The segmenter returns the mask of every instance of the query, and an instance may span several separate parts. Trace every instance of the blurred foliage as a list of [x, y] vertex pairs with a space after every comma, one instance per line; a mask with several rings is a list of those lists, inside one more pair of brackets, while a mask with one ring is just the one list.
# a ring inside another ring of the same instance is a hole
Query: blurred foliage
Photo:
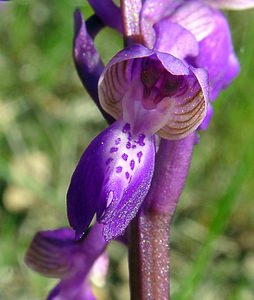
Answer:
[[[19, 0], [7, 4], [6, 10], [0, 10], [0, 153], [0, 299], [10, 299], [29, 300], [44, 299], [55, 280], [45, 278], [29, 270], [23, 263], [24, 253], [36, 230], [67, 226], [65, 207], [65, 195], [69, 180], [76, 163], [83, 150], [92, 138], [104, 127], [105, 123], [81, 85], [72, 62], [73, 11], [78, 5], [87, 17], [93, 12], [83, 0], [69, 1], [43, 0]], [[231, 87], [224, 91], [214, 105], [215, 113], [209, 131], [200, 133], [200, 141], [195, 150], [190, 174], [172, 226], [171, 247], [171, 286], [174, 300], [208, 300], [212, 299], [249, 300], [254, 299], [254, 167], [254, 79], [253, 75], [254, 11], [228, 13], [230, 21], [236, 50], [242, 65], [242, 72]], [[114, 243], [110, 247], [111, 267], [105, 287], [93, 286], [100, 299], [129, 299], [127, 253], [122, 247]], [[95, 40], [105, 62], [123, 45], [120, 36], [112, 30], [105, 28]]]

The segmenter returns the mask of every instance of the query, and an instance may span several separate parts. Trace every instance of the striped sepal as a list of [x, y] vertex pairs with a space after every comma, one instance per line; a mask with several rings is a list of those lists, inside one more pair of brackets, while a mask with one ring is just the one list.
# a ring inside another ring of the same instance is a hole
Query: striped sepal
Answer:
[[40, 273], [48, 277], [59, 278], [63, 278], [71, 274], [73, 266], [72, 253], [75, 248], [74, 241], [74, 234], [73, 230], [67, 229], [57, 229], [59, 230], [46, 231], [38, 232], [34, 237], [26, 254], [25, 258], [25, 262], [29, 267], [35, 271]]

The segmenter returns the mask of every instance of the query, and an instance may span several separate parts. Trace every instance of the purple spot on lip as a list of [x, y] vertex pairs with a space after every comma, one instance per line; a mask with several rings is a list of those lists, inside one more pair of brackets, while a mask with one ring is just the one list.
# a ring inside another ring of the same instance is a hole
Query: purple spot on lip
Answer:
[[130, 124], [126, 123], [123, 128], [122, 131], [124, 133], [128, 132], [130, 129]]
[[132, 141], [132, 136], [130, 132], [128, 132], [128, 140], [131, 141]]
[[117, 138], [115, 141], [115, 145], [119, 145], [121, 141], [121, 138]]
[[127, 179], [128, 179], [130, 175], [127, 171], [125, 174], [126, 178]]
[[133, 160], [131, 160], [130, 165], [131, 170], [133, 170], [135, 166], [135, 161]]
[[126, 161], [127, 161], [128, 157], [128, 156], [125, 152], [122, 156], [122, 159]]
[[121, 166], [117, 166], [116, 168], [116, 172], [119, 173], [123, 172], [122, 171], [122, 167]]
[[145, 146], [144, 140], [146, 136], [144, 134], [140, 134], [139, 137], [138, 141], [136, 142], [141, 146]]
[[139, 164], [141, 162], [141, 158], [143, 155], [142, 151], [141, 151], [137, 153], [138, 160]]
[[106, 166], [107, 165], [114, 160], [112, 159], [114, 158], [110, 157], [106, 160], [105, 164], [106, 162]]
[[131, 148], [131, 143], [128, 141], [126, 144], [126, 148], [129, 149]]
[[118, 148], [117, 147], [113, 147], [110, 149], [110, 153], [113, 153], [118, 151]]

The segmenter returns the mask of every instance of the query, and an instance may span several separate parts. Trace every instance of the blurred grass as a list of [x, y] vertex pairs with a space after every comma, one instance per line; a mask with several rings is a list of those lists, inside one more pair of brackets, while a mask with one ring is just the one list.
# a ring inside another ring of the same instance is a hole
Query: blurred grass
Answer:
[[[0, 299], [20, 299], [29, 300], [44, 299], [48, 291], [54, 284], [54, 280], [49, 280], [27, 269], [23, 262], [23, 255], [34, 233], [38, 230], [67, 225], [65, 206], [65, 194], [72, 171], [82, 151], [89, 142], [105, 125], [100, 115], [79, 82], [72, 61], [72, 14], [76, 6], [81, 7], [86, 17], [92, 13], [85, 1], [27, 0], [18, 0], [9, 4], [7, 10], [0, 12], [0, 150], [0, 239]], [[198, 300], [222, 299], [237, 300], [254, 300], [254, 208], [253, 204], [254, 170], [254, 81], [253, 73], [254, 11], [230, 13], [230, 17], [235, 45], [242, 67], [242, 72], [231, 87], [223, 93], [214, 104], [215, 114], [209, 130], [201, 133], [200, 141], [195, 150], [190, 175], [172, 226], [171, 269], [173, 300], [193, 299]], [[111, 266], [106, 287], [96, 289], [102, 299], [129, 299], [126, 252], [119, 246], [113, 243], [110, 248]], [[121, 39], [114, 31], [107, 29], [95, 40], [105, 62], [121, 47]]]

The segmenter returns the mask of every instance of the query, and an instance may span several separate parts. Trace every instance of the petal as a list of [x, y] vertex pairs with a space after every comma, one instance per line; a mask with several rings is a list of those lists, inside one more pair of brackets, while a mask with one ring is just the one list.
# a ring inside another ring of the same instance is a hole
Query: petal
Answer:
[[155, 150], [153, 138], [147, 137], [144, 135], [140, 135], [138, 139], [132, 138], [130, 131], [127, 130], [128, 138], [122, 141], [125, 147], [123, 147], [117, 154], [116, 161], [119, 161], [116, 168], [122, 168], [122, 171], [118, 175], [119, 177], [115, 179], [112, 175], [110, 181], [104, 188], [104, 193], [110, 197], [110, 201], [104, 213], [99, 220], [104, 224], [104, 230], [103, 230], [106, 240], [109, 240], [123, 234], [130, 221], [135, 217], [150, 186], [154, 168]]
[[112, 118], [105, 113], [102, 109], [99, 102], [98, 95], [98, 91], [97, 87], [99, 78], [104, 68], [102, 61], [95, 47], [92, 39], [89, 35], [87, 31], [85, 22], [81, 13], [79, 10], [76, 10], [74, 16], [74, 30], [73, 53], [73, 57], [78, 74], [84, 86], [97, 105], [106, 120], [112, 123]]
[[153, 48], [155, 40], [155, 35], [153, 27], [153, 25], [172, 13], [179, 5], [181, 2], [176, 1], [154, 0], [146, 0], [143, 4], [143, 5], [140, 16], [140, 22], [141, 32], [143, 36], [145, 42], [145, 46], [149, 48]]
[[140, 128], [143, 123], [143, 130], [151, 134], [158, 131], [158, 134], [167, 139], [179, 139], [184, 137], [191, 133], [199, 126], [206, 114], [207, 96], [207, 75], [202, 71], [188, 66], [178, 59], [168, 54], [150, 50], [140, 45], [135, 45], [118, 53], [110, 62], [104, 71], [99, 82], [99, 96], [102, 107], [116, 119], [122, 117], [132, 125]]
[[102, 235], [102, 225], [96, 223], [91, 229], [87, 235], [81, 240], [75, 243], [77, 249], [72, 249], [71, 255], [68, 257], [71, 261], [75, 262], [74, 267], [74, 272], [68, 273], [50, 293], [47, 299], [50, 300], [96, 300], [92, 292], [89, 280], [90, 273], [95, 274], [102, 270], [103, 276], [105, 276], [108, 269], [108, 262], [106, 258], [105, 248], [107, 244], [104, 239]]
[[98, 79], [103, 69], [103, 65], [99, 55], [95, 48], [93, 41], [87, 32], [85, 23], [82, 15], [80, 11], [76, 9], [74, 16], [74, 29], [75, 33], [74, 40], [74, 60], [77, 66], [79, 72], [82, 72], [82, 78], [85, 78], [86, 81], [92, 77]]
[[47, 300], [96, 300], [92, 292], [91, 286], [90, 286], [89, 282], [80, 280], [80, 277], [73, 277], [75, 278], [70, 278], [62, 280], [53, 289], [49, 294], [47, 298]]
[[[168, 19], [164, 19], [157, 23], [154, 27], [156, 34], [156, 40], [154, 48], [161, 52], [169, 53], [174, 56], [180, 59], [183, 59], [188, 56], [197, 56], [199, 51], [198, 44], [195, 38], [192, 33], [185, 29], [181, 26], [177, 24], [172, 22]], [[170, 38], [168, 37], [170, 32]]]
[[51, 277], [62, 278], [74, 272], [73, 264], [71, 260], [71, 252], [75, 250], [75, 244], [74, 246], [75, 237], [75, 233], [73, 230], [65, 228], [49, 231], [42, 231], [37, 233], [33, 239], [30, 245], [25, 257], [25, 261], [28, 266], [35, 271], [40, 273], [46, 276]]
[[200, 1], [165, 1], [147, 0], [143, 6], [141, 13], [141, 30], [145, 40], [145, 45], [152, 49], [156, 39], [156, 37], [153, 29], [153, 25], [163, 20], [168, 18], [172, 22], [176, 23], [180, 25], [192, 33], [195, 37], [197, 41], [199, 41], [209, 34], [212, 30], [214, 25], [213, 19], [210, 12], [210, 8], [206, 5], [205, 5]]
[[[86, 22], [86, 29], [89, 36], [93, 39], [95, 39], [96, 36], [101, 30], [104, 26], [104, 22], [103, 24], [101, 20], [97, 15], [92, 15]], [[79, 30], [79, 26], [76, 26], [75, 30]], [[74, 26], [75, 24], [75, 19], [74, 21]]]
[[215, 25], [212, 10], [206, 5], [201, 2], [203, 1], [184, 1], [169, 17], [170, 21], [176, 23], [180, 25], [192, 33], [195, 37], [197, 41], [200, 41], [211, 33]]
[[88, 1], [94, 10], [95, 12], [105, 24], [106, 25], [116, 29], [121, 32], [123, 32], [121, 15], [121, 11], [119, 7], [118, 8], [112, 0], [102, 0], [104, 1], [98, 0], [88, 0]]
[[77, 242], [75, 240], [75, 233], [72, 229], [66, 228], [38, 232], [33, 239], [25, 256], [25, 261], [28, 266], [35, 271], [49, 277], [62, 278], [67, 278], [75, 276], [78, 273], [82, 273], [83, 278], [85, 278], [96, 260], [103, 252], [107, 244], [103, 238], [102, 233], [102, 225], [98, 224], [95, 224], [85, 237], [81, 240]]
[[254, 7], [254, 0], [205, 0], [203, 1], [215, 8], [221, 9], [225, 9], [240, 10], [252, 8]]
[[[120, 235], [133, 217], [141, 204], [151, 180], [154, 163], [154, 146], [153, 137], [142, 135], [136, 137], [132, 136], [130, 125], [118, 120], [110, 126], [94, 139], [83, 154], [72, 177], [69, 189], [67, 195], [67, 202], [68, 216], [70, 224], [75, 230], [77, 235], [81, 235], [87, 229], [96, 211], [98, 220], [105, 225], [109, 222], [118, 222], [118, 228], [111, 238]], [[122, 208], [126, 210], [121, 212], [130, 215], [125, 220], [114, 210]], [[135, 200], [132, 196], [137, 190], [140, 197]], [[129, 202], [129, 207], [126, 203], [124, 202]], [[118, 220], [114, 220], [117, 216]]]
[[240, 67], [239, 63], [233, 49], [231, 38], [230, 31], [226, 18], [219, 12], [213, 10], [213, 15], [215, 26], [212, 32], [204, 39], [200, 43], [200, 53], [198, 57], [194, 60], [194, 65], [198, 67], [202, 67], [206, 69], [209, 75], [210, 93], [210, 99], [213, 100], [217, 97], [218, 93], [224, 88], [231, 83], [231, 82], [237, 75], [239, 73]]

